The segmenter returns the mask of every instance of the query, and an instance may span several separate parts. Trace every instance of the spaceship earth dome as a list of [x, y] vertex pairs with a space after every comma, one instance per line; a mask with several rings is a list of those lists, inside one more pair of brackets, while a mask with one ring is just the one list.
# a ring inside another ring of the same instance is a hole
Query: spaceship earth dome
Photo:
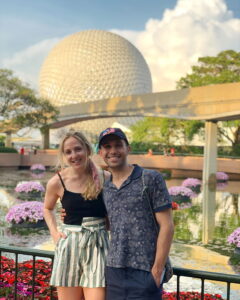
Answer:
[[139, 50], [123, 37], [113, 33], [101, 30], [86, 30], [68, 36], [59, 42], [50, 52], [43, 64], [40, 73], [39, 87], [40, 95], [49, 100], [53, 105], [60, 106], [76, 103], [87, 102], [119, 96], [125, 96], [135, 94], [148, 93], [152, 91], [152, 84], [151, 75], [148, 66]]

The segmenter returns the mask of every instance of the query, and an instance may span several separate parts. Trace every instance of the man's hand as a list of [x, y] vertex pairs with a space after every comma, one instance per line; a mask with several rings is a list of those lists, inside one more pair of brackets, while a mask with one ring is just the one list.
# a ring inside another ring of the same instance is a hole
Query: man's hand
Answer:
[[158, 288], [159, 287], [160, 287], [162, 279], [162, 274], [163, 270], [160, 270], [160, 269], [153, 266], [152, 270], [151, 271], [153, 277]]
[[63, 222], [66, 215], [66, 212], [64, 208], [61, 208], [60, 212], [61, 210], [60, 218], [61, 216], [61, 221]]

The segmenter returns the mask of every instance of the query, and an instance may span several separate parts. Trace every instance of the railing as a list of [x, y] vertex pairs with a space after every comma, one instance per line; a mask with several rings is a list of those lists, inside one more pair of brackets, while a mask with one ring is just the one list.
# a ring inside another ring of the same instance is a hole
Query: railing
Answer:
[[[227, 274], [210, 272], [194, 270], [190, 269], [178, 268], [174, 267], [173, 271], [177, 278], [177, 285], [176, 289], [177, 293], [177, 300], [180, 300], [180, 277], [185, 277], [196, 278], [201, 279], [201, 299], [204, 300], [205, 280], [209, 280], [222, 282], [226, 283], [227, 296], [227, 300], [230, 300], [231, 283], [240, 284], [240, 276]], [[17, 299], [17, 283], [19, 255], [25, 255], [32, 256], [33, 259], [32, 292], [31, 298], [34, 299], [35, 297], [34, 289], [35, 285], [35, 279], [36, 269], [35, 267], [36, 257], [43, 258], [49, 258], [53, 263], [54, 255], [54, 251], [46, 251], [34, 249], [30, 249], [17, 247], [3, 246], [5, 247], [0, 247], [0, 275], [2, 274], [2, 270], [1, 265], [2, 267], [1, 259], [2, 253], [10, 253], [14, 254], [15, 258], [15, 266], [14, 295], [14, 299]], [[53, 299], [53, 289], [51, 286], [50, 291], [50, 299]], [[235, 298], [231, 300], [236, 300]]]
[[[46, 258], [50, 259], [53, 264], [54, 256], [54, 252], [52, 251], [45, 251], [36, 249], [32, 249], [16, 247], [6, 246], [2, 246], [4, 247], [0, 247], [0, 276], [2, 273], [2, 253], [9, 253], [14, 254], [15, 258], [15, 264], [14, 273], [15, 277], [14, 284], [14, 300], [18, 299], [17, 298], [17, 283], [18, 271], [19, 255], [24, 255], [31, 256], [33, 261], [32, 272], [32, 293], [31, 298], [34, 300], [35, 298], [35, 282], [36, 268], [35, 266], [37, 257], [42, 258]], [[53, 287], [50, 287], [50, 299], [53, 299]]]
[[[228, 274], [211, 272], [194, 270], [190, 269], [178, 268], [173, 268], [174, 273], [177, 277], [177, 300], [181, 299], [180, 298], [180, 277], [186, 277], [197, 278], [201, 279], [201, 300], [204, 300], [205, 280], [210, 280], [222, 282], [226, 283], [226, 287], [227, 291], [226, 296], [227, 294], [227, 300], [230, 300], [231, 283], [233, 283], [240, 284], [240, 276]], [[237, 299], [232, 299], [235, 300]]]

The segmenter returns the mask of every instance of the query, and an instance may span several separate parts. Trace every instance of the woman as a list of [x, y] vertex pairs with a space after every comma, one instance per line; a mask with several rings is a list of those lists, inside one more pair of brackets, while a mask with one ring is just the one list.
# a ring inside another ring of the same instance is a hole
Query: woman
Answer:
[[[50, 284], [57, 287], [58, 296], [60, 300], [81, 300], [84, 296], [86, 300], [105, 300], [105, 279], [104, 274], [105, 260], [108, 244], [108, 235], [106, 229], [106, 212], [102, 197], [101, 191], [104, 179], [104, 175], [109, 176], [107, 172], [99, 172], [90, 158], [92, 151], [91, 146], [82, 133], [69, 131], [63, 138], [59, 148], [59, 159], [61, 170], [50, 179], [47, 185], [44, 207], [44, 216], [50, 231], [52, 237], [56, 245], [54, 262]], [[57, 228], [55, 216], [53, 211], [59, 197], [62, 205], [66, 212], [66, 216], [61, 231]]]

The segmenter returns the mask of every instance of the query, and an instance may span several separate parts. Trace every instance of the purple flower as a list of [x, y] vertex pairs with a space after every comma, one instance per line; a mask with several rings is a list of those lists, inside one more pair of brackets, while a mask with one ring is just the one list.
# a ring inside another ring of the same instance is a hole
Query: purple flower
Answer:
[[237, 246], [238, 247], [240, 247], [240, 227], [239, 227], [235, 230], [228, 236], [227, 241], [229, 244], [233, 244]]
[[15, 189], [16, 192], [21, 193], [39, 192], [43, 192], [45, 191], [44, 187], [39, 183], [41, 182], [29, 181], [23, 181], [18, 183]]
[[16, 224], [24, 222], [35, 223], [38, 221], [43, 220], [43, 203], [35, 201], [28, 201], [30, 202], [23, 203], [16, 205], [12, 206], [9, 210], [5, 218], [7, 222]]
[[175, 196], [179, 195], [189, 197], [190, 199], [194, 197], [195, 197], [195, 193], [190, 189], [186, 187], [182, 186], [173, 186], [168, 189], [169, 193], [171, 196]]
[[226, 181], [230, 178], [229, 177], [226, 173], [222, 172], [217, 172], [216, 175], [216, 180], [219, 181]]
[[195, 178], [189, 178], [185, 179], [182, 183], [182, 186], [189, 187], [195, 187], [201, 185], [201, 181], [199, 179]]

